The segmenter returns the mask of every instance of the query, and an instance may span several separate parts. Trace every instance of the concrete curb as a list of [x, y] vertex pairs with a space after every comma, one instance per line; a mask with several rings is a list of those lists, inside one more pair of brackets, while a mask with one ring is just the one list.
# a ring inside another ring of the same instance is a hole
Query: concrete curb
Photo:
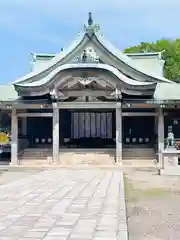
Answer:
[[126, 206], [125, 197], [124, 180], [124, 176], [123, 172], [120, 172], [120, 212], [119, 216], [120, 220], [119, 229], [119, 240], [128, 240], [128, 232], [127, 221]]

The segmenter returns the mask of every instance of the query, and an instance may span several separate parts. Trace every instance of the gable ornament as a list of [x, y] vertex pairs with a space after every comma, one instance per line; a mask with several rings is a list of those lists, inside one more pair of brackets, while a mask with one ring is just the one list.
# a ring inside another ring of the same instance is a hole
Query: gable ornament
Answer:
[[84, 25], [84, 29], [87, 34], [91, 37], [92, 36], [94, 32], [99, 32], [100, 30], [100, 26], [99, 24], [95, 24], [92, 17], [92, 13], [90, 12], [89, 11], [88, 24], [86, 25]]
[[75, 62], [86, 63], [98, 63], [99, 61], [99, 56], [97, 56], [97, 54], [95, 50], [91, 47], [86, 47], [88, 48], [84, 49], [83, 53], [79, 56], [76, 58]]

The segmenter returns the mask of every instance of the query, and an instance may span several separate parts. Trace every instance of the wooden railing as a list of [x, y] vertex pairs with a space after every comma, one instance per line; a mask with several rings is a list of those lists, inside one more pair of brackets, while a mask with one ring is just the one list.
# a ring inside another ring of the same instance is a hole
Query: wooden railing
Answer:
[[20, 157], [23, 153], [25, 148], [26, 149], [29, 145], [29, 141], [25, 138], [22, 138], [21, 140], [21, 137], [18, 141], [18, 154]]

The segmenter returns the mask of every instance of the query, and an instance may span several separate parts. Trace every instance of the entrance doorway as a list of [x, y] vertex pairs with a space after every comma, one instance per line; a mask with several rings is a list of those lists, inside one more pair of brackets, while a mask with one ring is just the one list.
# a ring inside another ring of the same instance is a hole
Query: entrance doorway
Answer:
[[30, 117], [28, 118], [27, 119], [27, 138], [29, 142], [30, 147], [40, 147], [38, 146], [45, 147], [50, 147], [52, 144], [52, 117]]
[[155, 139], [154, 116], [124, 116], [123, 119], [123, 145], [128, 146], [145, 145], [151, 147], [155, 142], [154, 143]]
[[71, 110], [69, 115], [70, 119], [70, 121], [68, 125], [68, 129], [70, 133], [69, 136], [70, 140], [67, 145], [68, 147], [89, 148], [109, 148], [114, 147], [115, 143], [113, 139], [113, 120], [114, 116], [113, 112], [108, 110], [106, 111], [105, 109], [101, 110], [96, 110], [90, 109], [86, 110], [82, 109], [84, 110]]

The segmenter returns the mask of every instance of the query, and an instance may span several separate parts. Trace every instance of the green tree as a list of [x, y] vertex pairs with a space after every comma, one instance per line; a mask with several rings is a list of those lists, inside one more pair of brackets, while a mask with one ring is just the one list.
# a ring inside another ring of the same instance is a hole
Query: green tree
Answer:
[[172, 40], [164, 39], [154, 42], [150, 43], [146, 42], [141, 42], [139, 45], [130, 47], [124, 50], [125, 53], [134, 53], [153, 52], [162, 52], [162, 57], [165, 61], [165, 67], [164, 71], [165, 73], [165, 77], [171, 80], [178, 82], [180, 82], [180, 39]]

